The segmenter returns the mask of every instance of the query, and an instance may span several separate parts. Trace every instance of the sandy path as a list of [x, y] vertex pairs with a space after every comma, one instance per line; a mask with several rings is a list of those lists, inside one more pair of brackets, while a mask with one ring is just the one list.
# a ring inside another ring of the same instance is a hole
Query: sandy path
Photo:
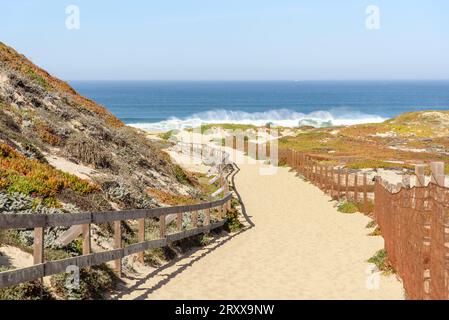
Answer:
[[136, 279], [136, 285], [131, 288], [131, 293], [126, 293], [120, 298], [129, 299], [403, 299], [402, 286], [394, 277], [381, 277], [380, 289], [368, 290], [366, 285], [368, 265], [365, 261], [384, 245], [381, 237], [367, 237], [369, 231], [365, 227], [370, 220], [361, 214], [347, 215], [337, 212], [332, 201], [317, 188], [297, 177], [286, 168], [279, 168], [277, 174], [268, 176], [260, 176], [257, 165], [241, 164], [241, 171], [236, 178], [236, 183], [246, 206], [247, 211], [256, 226], [229, 239], [224, 238], [206, 248], [199, 250], [192, 256], [176, 262], [146, 278]]

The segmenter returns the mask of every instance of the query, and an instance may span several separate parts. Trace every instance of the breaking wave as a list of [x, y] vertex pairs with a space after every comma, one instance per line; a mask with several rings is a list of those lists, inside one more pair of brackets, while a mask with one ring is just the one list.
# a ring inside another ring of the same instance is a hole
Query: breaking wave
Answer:
[[215, 110], [194, 114], [184, 119], [173, 117], [163, 121], [151, 123], [133, 123], [129, 125], [152, 132], [163, 132], [175, 129], [181, 130], [186, 128], [197, 127], [206, 124], [221, 124], [225, 123], [242, 124], [261, 126], [270, 123], [275, 126], [294, 127], [306, 125], [317, 127], [322, 127], [368, 123], [377, 123], [385, 121], [387, 119], [380, 116], [360, 113], [360, 112], [337, 109], [326, 111], [317, 111], [306, 114], [297, 112], [289, 109], [278, 109], [261, 112], [257, 112], [251, 113], [243, 111], [219, 110]]

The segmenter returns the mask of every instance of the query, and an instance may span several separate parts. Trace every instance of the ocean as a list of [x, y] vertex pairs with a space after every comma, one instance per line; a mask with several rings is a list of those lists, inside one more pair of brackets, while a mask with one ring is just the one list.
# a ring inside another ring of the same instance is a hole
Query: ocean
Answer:
[[108, 108], [115, 115], [127, 124], [150, 131], [164, 131], [196, 126], [202, 123], [233, 123], [263, 125], [269, 123], [285, 126], [311, 125], [315, 126], [346, 125], [364, 123], [380, 122], [405, 112], [431, 109], [436, 110], [449, 110], [449, 81], [308, 81], [126, 81], [74, 81], [69, 83], [81, 94]]

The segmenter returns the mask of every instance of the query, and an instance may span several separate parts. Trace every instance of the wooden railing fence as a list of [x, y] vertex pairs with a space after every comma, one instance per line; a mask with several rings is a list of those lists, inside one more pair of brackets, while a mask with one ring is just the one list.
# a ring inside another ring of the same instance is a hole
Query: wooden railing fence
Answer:
[[[0, 288], [6, 287], [56, 274], [66, 272], [68, 266], [75, 266], [80, 268], [98, 265], [110, 261], [115, 261], [115, 270], [120, 277], [122, 273], [122, 258], [137, 253], [139, 260], [143, 262], [143, 252], [150, 249], [164, 247], [172, 242], [191, 237], [198, 234], [207, 233], [214, 229], [221, 227], [225, 224], [227, 211], [231, 208], [232, 193], [229, 192], [228, 182], [224, 177], [223, 171], [227, 157], [224, 152], [220, 151], [214, 154], [219, 156], [217, 163], [217, 173], [220, 183], [220, 188], [218, 194], [224, 194], [221, 199], [200, 204], [181, 206], [136, 210], [66, 214], [20, 214], [0, 213], [0, 230], [13, 230], [34, 229], [34, 243], [33, 248], [34, 266], [0, 272]], [[69, 227], [81, 224], [83, 232], [82, 238], [83, 244], [83, 252], [80, 256], [54, 261], [44, 261], [44, 237], [46, 228], [57, 227]], [[91, 225], [105, 223], [107, 222], [114, 223], [114, 250], [93, 253], [91, 249]], [[124, 247], [122, 233], [122, 221], [138, 220], [138, 242]], [[159, 239], [145, 240], [145, 219], [159, 219]], [[176, 215], [176, 233], [167, 234], [166, 223], [168, 215]], [[191, 216], [191, 224], [189, 229], [183, 229], [183, 218], [186, 214]], [[200, 210], [204, 212], [205, 217], [204, 222], [200, 225], [198, 219]], [[212, 213], [217, 215], [217, 221], [212, 221]]]

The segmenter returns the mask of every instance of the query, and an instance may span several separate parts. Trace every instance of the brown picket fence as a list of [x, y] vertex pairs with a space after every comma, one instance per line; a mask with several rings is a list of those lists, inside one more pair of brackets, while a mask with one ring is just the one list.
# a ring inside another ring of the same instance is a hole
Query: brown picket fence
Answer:
[[368, 178], [366, 173], [351, 172], [350, 170], [341, 168], [331, 165], [320, 164], [319, 157], [306, 154], [289, 149], [286, 156], [287, 160], [287, 165], [301, 174], [312, 183], [337, 200], [343, 199], [357, 203], [364, 213], [370, 213], [373, 208], [374, 193], [375, 187], [374, 182]]
[[409, 188], [402, 188], [396, 193], [389, 192], [380, 179], [376, 184], [375, 195], [375, 217], [381, 229], [390, 262], [403, 282], [407, 299], [449, 299], [449, 188], [432, 183], [426, 186]]
[[307, 179], [338, 200], [343, 196], [349, 200], [365, 203], [364, 211], [368, 212], [368, 202], [374, 200], [374, 217], [380, 228], [385, 242], [385, 248], [388, 254], [389, 261], [402, 281], [407, 299], [420, 300], [426, 299], [445, 300], [449, 299], [449, 188], [444, 187], [444, 163], [432, 163], [432, 175], [430, 184], [425, 185], [424, 166], [418, 165], [415, 172], [416, 178], [416, 187], [410, 188], [410, 177], [404, 175], [403, 182], [396, 185], [392, 185], [378, 177], [373, 181], [368, 181], [367, 177], [354, 172], [320, 164], [318, 157], [289, 149], [287, 153], [287, 164]]

